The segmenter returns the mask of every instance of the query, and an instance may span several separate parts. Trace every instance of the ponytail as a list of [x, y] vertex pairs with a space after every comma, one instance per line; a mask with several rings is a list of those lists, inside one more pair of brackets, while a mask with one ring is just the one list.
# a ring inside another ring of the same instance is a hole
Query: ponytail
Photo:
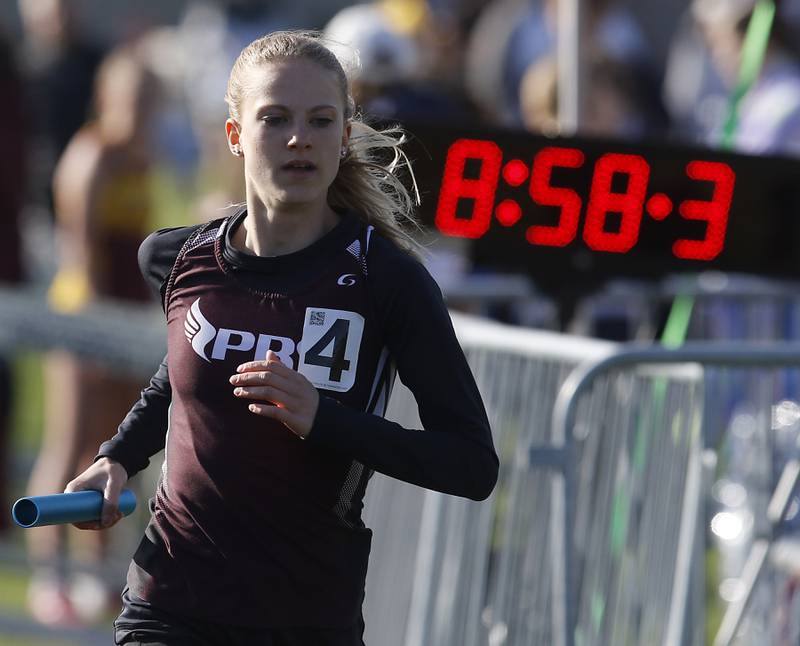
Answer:
[[[409, 233], [409, 227], [420, 228], [413, 215], [415, 206], [419, 204], [419, 197], [410, 162], [401, 147], [407, 139], [401, 128], [396, 126], [381, 130], [374, 129], [359, 118], [353, 118], [351, 122], [352, 130], [347, 151], [336, 177], [328, 192], [328, 202], [333, 208], [347, 209], [374, 227], [378, 233], [391, 240], [400, 248], [415, 256], [420, 254], [421, 246]], [[403, 169], [407, 170], [414, 189], [413, 197], [398, 175]]]

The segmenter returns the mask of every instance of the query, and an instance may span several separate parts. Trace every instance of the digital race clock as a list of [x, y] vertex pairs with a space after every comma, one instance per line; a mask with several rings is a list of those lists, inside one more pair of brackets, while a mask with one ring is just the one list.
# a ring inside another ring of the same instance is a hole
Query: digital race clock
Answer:
[[668, 273], [695, 272], [710, 269], [789, 277], [800, 277], [800, 260], [795, 255], [800, 246], [800, 160], [752, 157], [687, 146], [647, 144], [580, 138], [552, 139], [521, 133], [477, 131], [459, 132], [408, 125], [408, 130], [415, 136], [409, 151], [423, 198], [422, 220], [444, 235], [470, 239], [474, 262], [481, 266], [529, 273], [542, 288], [550, 290], [581, 283], [587, 286], [618, 276], [656, 278]]

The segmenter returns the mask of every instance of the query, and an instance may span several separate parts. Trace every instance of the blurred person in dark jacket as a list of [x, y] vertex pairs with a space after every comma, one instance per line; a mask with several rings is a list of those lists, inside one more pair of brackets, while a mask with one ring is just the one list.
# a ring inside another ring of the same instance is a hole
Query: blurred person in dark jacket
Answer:
[[359, 107], [372, 116], [389, 120], [457, 123], [473, 120], [474, 110], [461, 90], [458, 51], [457, 22], [448, 20], [449, 14], [433, 11], [424, 0], [382, 0], [374, 2], [347, 7], [336, 14], [325, 27], [324, 34], [332, 50], [342, 62], [351, 80], [355, 99]]
[[[20, 282], [23, 276], [19, 216], [25, 183], [25, 161], [24, 128], [26, 122], [20, 96], [20, 78], [9, 43], [0, 35], [0, 96], [4, 97], [0, 104], [0, 222], [3, 232], [3, 248], [0, 254], [0, 283], [6, 286]], [[0, 355], [0, 504], [5, 505], [8, 501], [8, 489], [10, 429], [10, 412], [12, 397], [11, 371], [7, 360]], [[8, 528], [8, 514], [0, 514], [0, 532]]]
[[31, 115], [29, 137], [27, 147], [31, 155], [30, 165], [29, 200], [50, 212], [52, 204], [50, 182], [55, 165], [73, 134], [84, 124], [89, 115], [93, 79], [102, 55], [101, 49], [83, 37], [78, 31], [75, 18], [76, 3], [66, 0], [17, 0], [23, 29], [19, 60], [22, 66], [26, 112]]

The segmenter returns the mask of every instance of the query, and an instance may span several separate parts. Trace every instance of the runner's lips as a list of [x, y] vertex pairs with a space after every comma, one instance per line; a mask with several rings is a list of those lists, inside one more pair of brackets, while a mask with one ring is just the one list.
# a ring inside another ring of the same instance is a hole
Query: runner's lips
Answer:
[[316, 170], [316, 165], [309, 161], [303, 160], [293, 160], [283, 165], [282, 168], [286, 170]]

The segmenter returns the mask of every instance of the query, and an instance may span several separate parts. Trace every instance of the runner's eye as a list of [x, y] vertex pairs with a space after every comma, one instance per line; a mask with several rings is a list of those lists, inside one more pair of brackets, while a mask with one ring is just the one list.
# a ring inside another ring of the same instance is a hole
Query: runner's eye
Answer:
[[268, 115], [260, 119], [269, 126], [277, 126], [282, 124], [286, 122], [286, 117], [273, 115]]

